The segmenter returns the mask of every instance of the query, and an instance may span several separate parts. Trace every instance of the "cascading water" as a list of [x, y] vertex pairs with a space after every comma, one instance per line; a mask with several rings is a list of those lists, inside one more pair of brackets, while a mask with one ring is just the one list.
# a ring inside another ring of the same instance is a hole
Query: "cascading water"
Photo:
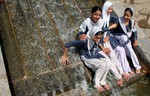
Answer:
[[[87, 91], [87, 83], [86, 79], [89, 79], [88, 71], [84, 71], [85, 67], [81, 61], [79, 55], [72, 51], [69, 53], [71, 64], [65, 67], [60, 65], [59, 60], [62, 54], [64, 47], [64, 43], [65, 43], [71, 40], [74, 40], [77, 33], [78, 28], [81, 23], [88, 15], [85, 15], [91, 12], [89, 11], [84, 11], [85, 8], [90, 10], [93, 6], [97, 4], [97, 1], [83, 0], [84, 1], [71, 0], [73, 1], [67, 0], [22, 0], [18, 0], [14, 1], [10, 0], [7, 0], [6, 4], [2, 7], [1, 16], [0, 14], [1, 20], [1, 30], [3, 30], [2, 34], [3, 43], [8, 67], [10, 71], [10, 76], [14, 91], [12, 92], [16, 95], [22, 96], [28, 96], [33, 95], [35, 96], [45, 94], [51, 94], [55, 95], [60, 93], [64, 93], [66, 90], [77, 89], [79, 86], [82, 90]], [[79, 7], [82, 11], [84, 12], [80, 12]]]
[[[87, 69], [81, 61], [79, 56], [73, 49], [69, 52], [69, 56], [71, 64], [64, 67], [60, 65], [59, 60], [63, 52], [64, 47], [64, 43], [75, 39], [75, 37], [78, 31], [79, 26], [84, 19], [90, 16], [90, 12], [91, 8], [95, 5], [99, 5], [101, 0], [14, 0], [7, 0], [7, 3], [1, 6], [0, 10], [0, 25], [1, 35], [3, 40], [3, 44], [5, 52], [5, 57], [7, 61], [8, 70], [10, 81], [8, 81], [12, 83], [12, 93], [17, 96], [53, 96], [57, 95], [70, 96], [96, 96], [101, 95], [98, 91], [93, 88], [91, 72]], [[116, 79], [109, 73], [108, 79], [109, 83], [112, 87], [116, 87]], [[105, 96], [108, 94], [104, 93], [101, 94]]]

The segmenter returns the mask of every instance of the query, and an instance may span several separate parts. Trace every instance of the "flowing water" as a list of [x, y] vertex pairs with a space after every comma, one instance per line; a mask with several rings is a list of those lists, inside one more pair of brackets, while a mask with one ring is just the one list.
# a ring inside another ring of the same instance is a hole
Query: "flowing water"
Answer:
[[[122, 88], [124, 89], [118, 88], [113, 89], [111, 92], [105, 92], [100, 94], [100, 96], [150, 96], [150, 79], [149, 77], [145, 77], [147, 78], [144, 78], [133, 84], [130, 86]], [[83, 87], [85, 87], [83, 88], [87, 90], [82, 90], [82, 88], [76, 87], [76, 89], [73, 89], [67, 92], [65, 92], [62, 94], [57, 96], [96, 96], [99, 94], [95, 94], [95, 92], [92, 87], [85, 84], [83, 85], [85, 86], [80, 85]], [[42, 96], [46, 96], [48, 95], [44, 95]]]
[[[63, 54], [64, 44], [69, 41], [73, 40], [78, 31], [79, 26], [83, 21], [86, 18], [90, 16], [90, 12], [91, 8], [95, 5], [100, 5], [102, 0], [7, 0], [6, 4], [0, 6], [0, 25], [1, 34], [3, 41], [3, 45], [5, 53], [6, 65], [8, 68], [9, 79], [12, 85], [12, 92], [17, 96], [53, 96], [57, 95], [64, 96], [99, 96], [104, 95], [102, 96], [113, 95], [117, 96], [119, 95], [126, 96], [133, 95], [138, 92], [137, 96], [140, 94], [147, 94], [145, 96], [148, 94], [146, 90], [150, 90], [146, 86], [150, 85], [148, 79], [144, 79], [130, 87], [125, 86], [124, 90], [120, 89], [115, 89], [108, 93], [104, 93], [100, 94], [98, 91], [93, 88], [93, 84], [90, 83], [92, 77], [90, 74], [89, 70], [86, 69], [84, 65], [80, 60], [79, 56], [73, 52], [69, 52], [69, 56], [70, 58], [71, 64], [65, 67], [60, 65], [59, 60], [62, 54]], [[108, 76], [111, 86], [116, 86], [116, 80], [114, 80], [112, 76]], [[145, 90], [145, 93], [139, 93], [140, 88]]]
[[150, 96], [150, 78], [146, 77], [148, 78], [144, 78], [137, 82], [128, 87], [127, 87], [122, 90], [116, 90], [112, 91], [112, 92], [111, 96]]

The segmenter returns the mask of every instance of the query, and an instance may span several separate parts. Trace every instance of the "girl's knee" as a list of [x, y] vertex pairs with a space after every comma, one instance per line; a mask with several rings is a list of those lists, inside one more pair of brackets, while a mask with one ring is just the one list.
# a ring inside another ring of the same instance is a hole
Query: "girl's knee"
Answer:
[[119, 52], [125, 52], [125, 49], [122, 47], [118, 46], [115, 50]]

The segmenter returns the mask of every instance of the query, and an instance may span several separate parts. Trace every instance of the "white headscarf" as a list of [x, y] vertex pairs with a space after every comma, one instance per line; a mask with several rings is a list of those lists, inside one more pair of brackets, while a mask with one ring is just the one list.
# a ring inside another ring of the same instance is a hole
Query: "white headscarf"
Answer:
[[101, 31], [101, 27], [100, 29], [97, 25], [97, 27], [93, 27], [90, 31], [88, 37], [87, 35], [88, 40], [87, 45], [89, 52], [93, 46], [95, 42], [93, 40], [94, 37], [97, 32]]
[[106, 1], [103, 6], [102, 11], [102, 15], [104, 22], [104, 26], [108, 27], [109, 25], [110, 17], [110, 13], [108, 16], [107, 11], [109, 8], [110, 7], [113, 5], [110, 1]]
[[132, 14], [131, 20], [134, 20], [134, 11], [133, 7], [128, 7], [132, 10], [133, 16]]
[[[119, 21], [120, 25], [124, 31], [126, 35], [130, 38], [132, 34], [132, 32], [135, 32], [136, 30], [135, 23], [133, 17], [133, 15], [130, 20], [131, 20], [131, 25], [132, 23], [131, 28], [132, 29], [128, 32], [127, 33], [126, 27], [124, 23], [125, 21], [124, 20], [124, 16], [123, 16], [119, 18]], [[133, 8], [129, 7], [132, 11], [133, 14]]]

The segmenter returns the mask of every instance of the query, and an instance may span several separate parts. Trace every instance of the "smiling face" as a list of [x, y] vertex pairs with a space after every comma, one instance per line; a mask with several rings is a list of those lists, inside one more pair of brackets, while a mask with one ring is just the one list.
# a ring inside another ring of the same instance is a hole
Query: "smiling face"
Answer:
[[124, 18], [126, 22], [130, 20], [132, 16], [130, 12], [126, 11], [124, 13]]
[[101, 16], [101, 11], [98, 10], [98, 11], [93, 12], [91, 18], [94, 23], [97, 23]]

